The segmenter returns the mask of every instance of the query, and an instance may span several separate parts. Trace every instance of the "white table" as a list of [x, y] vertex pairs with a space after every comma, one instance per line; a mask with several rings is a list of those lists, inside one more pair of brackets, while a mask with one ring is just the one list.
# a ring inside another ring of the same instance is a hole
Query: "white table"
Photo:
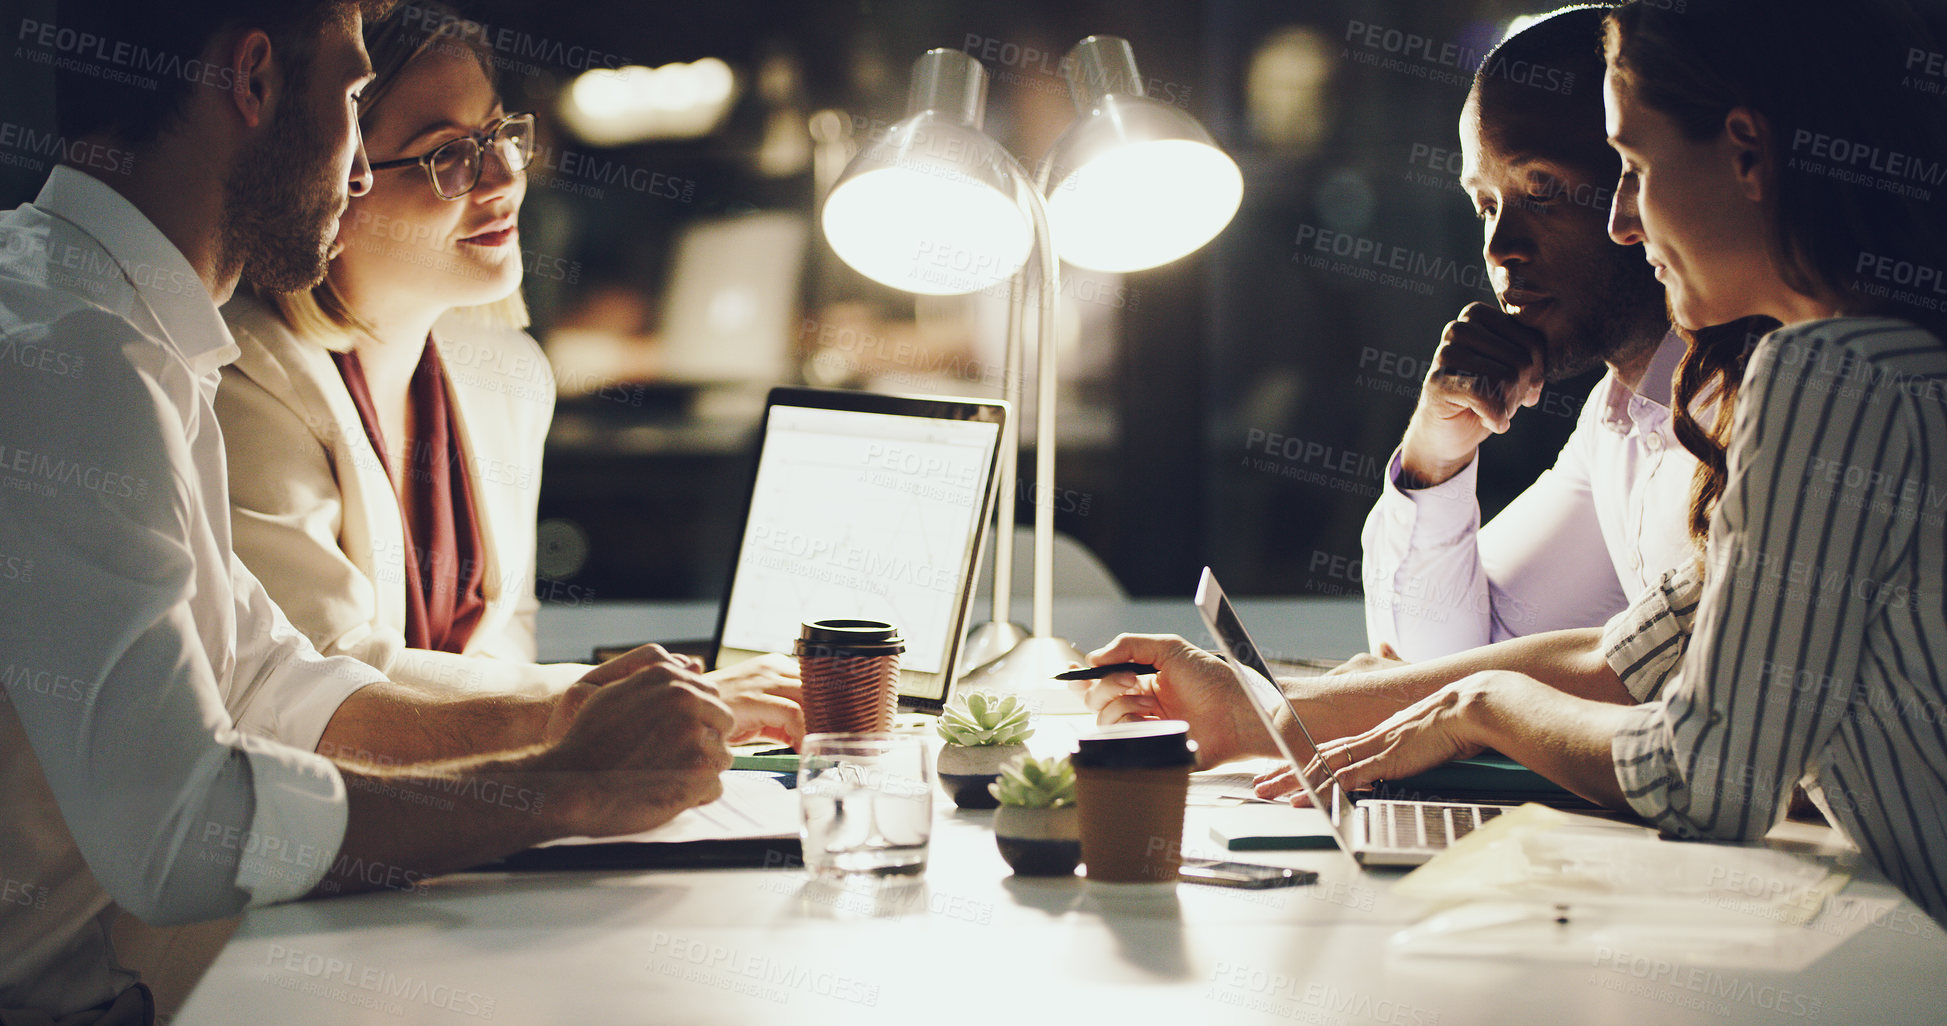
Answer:
[[[928, 872], [919, 887], [877, 893], [807, 882], [800, 870], [752, 870], [463, 875], [441, 879], [419, 893], [387, 893], [253, 910], [179, 1017], [178, 1023], [678, 1023], [833, 1022], [1384, 1023], [1394, 1026], [1476, 1023], [1940, 1022], [1947, 1002], [1947, 935], [1908, 902], [1872, 921], [1820, 922], [1835, 948], [1802, 970], [1734, 968], [1638, 957], [1625, 950], [1537, 960], [1424, 958], [1389, 951], [1388, 941], [1423, 912], [1389, 893], [1398, 873], [1363, 871], [1332, 851], [1242, 856], [1320, 870], [1317, 886], [1254, 893], [1181, 885], [1172, 897], [1137, 899], [1098, 895], [1082, 881], [1040, 882], [1011, 879], [991, 840], [990, 813], [956, 812], [942, 799]], [[1344, 602], [1325, 608], [1292, 603], [1250, 603], [1242, 613], [1272, 637], [1272, 614], [1289, 613], [1275, 635], [1294, 654], [1344, 654], [1322, 645], [1347, 634]], [[1188, 633], [1196, 621], [1141, 602], [1123, 612], [1075, 610], [1056, 626], [1086, 646], [1104, 641], [1117, 625]], [[650, 610], [596, 610], [542, 622], [557, 647], [651, 636], [647, 630], [614, 632]], [[707, 633], [711, 615], [659, 609], [672, 634]], [[1898, 895], [1882, 883], [1854, 881], [1844, 895], [1888, 902]], [[1209, 811], [1193, 808], [1185, 843], [1203, 844]]]
[[[706, 639], [712, 637], [718, 613], [716, 603], [667, 603], [627, 602], [575, 606], [543, 605], [538, 621], [539, 655], [543, 661], [586, 661], [594, 648], [657, 639]], [[1360, 599], [1242, 599], [1234, 600], [1240, 615], [1269, 658], [1276, 660], [1308, 657], [1343, 658], [1362, 649], [1365, 635], [1363, 604]], [[1054, 630], [1086, 651], [1101, 646], [1121, 632], [1179, 634], [1199, 643], [1210, 640], [1188, 596], [1181, 599], [1108, 600], [1104, 599], [1056, 599]], [[987, 616], [987, 601], [978, 599], [970, 622], [979, 623]], [[1015, 610], [1024, 620], [1028, 609], [1022, 603]]]

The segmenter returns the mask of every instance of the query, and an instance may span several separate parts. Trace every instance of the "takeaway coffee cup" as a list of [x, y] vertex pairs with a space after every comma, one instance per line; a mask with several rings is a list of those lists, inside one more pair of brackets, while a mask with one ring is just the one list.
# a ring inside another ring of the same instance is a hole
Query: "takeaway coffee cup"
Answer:
[[1175, 882], [1181, 859], [1181, 843], [1189, 778], [1195, 760], [1196, 744], [1188, 738], [1188, 723], [1164, 720], [1118, 724], [1083, 733], [1071, 762], [1076, 772], [1082, 855], [1088, 879], [1093, 882], [1162, 884]]
[[795, 651], [800, 667], [806, 734], [889, 731], [896, 711], [899, 658], [904, 649], [903, 640], [894, 625], [879, 621], [852, 619], [829, 619], [803, 623]]

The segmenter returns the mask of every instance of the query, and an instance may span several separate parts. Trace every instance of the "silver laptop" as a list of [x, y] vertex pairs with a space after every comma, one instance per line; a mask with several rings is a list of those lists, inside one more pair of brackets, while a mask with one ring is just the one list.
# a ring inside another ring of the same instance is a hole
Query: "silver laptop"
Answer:
[[804, 620], [859, 618], [889, 622], [900, 628], [905, 644], [898, 691], [902, 708], [938, 712], [956, 674], [982, 541], [993, 513], [1006, 405], [982, 400], [782, 387], [771, 390], [760, 429], [743, 533], [733, 562], [714, 641], [713, 666], [724, 667], [764, 653], [791, 653]]
[[[1329, 766], [1315, 774], [1307, 771], [1318, 753], [1308, 729], [1275, 683], [1261, 653], [1248, 634], [1209, 567], [1204, 568], [1194, 600], [1205, 623], [1235, 673], [1247, 701], [1256, 712], [1315, 807], [1325, 813], [1342, 848], [1362, 865], [1417, 865], [1425, 862], [1477, 827], [1513, 807], [1489, 803], [1464, 803], [1382, 799], [1350, 800]], [[1290, 720], [1288, 726], [1278, 723], [1280, 711]]]

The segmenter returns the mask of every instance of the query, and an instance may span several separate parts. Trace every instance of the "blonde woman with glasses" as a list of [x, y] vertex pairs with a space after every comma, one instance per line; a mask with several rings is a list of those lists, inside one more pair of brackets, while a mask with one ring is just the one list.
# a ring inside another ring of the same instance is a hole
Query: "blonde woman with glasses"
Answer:
[[[286, 614], [326, 654], [349, 654], [386, 671], [394, 682], [440, 691], [543, 692], [566, 688], [587, 666], [536, 664], [534, 579], [537, 504], [543, 448], [556, 394], [546, 359], [525, 327], [519, 214], [535, 137], [535, 115], [505, 110], [491, 80], [491, 55], [452, 10], [434, 3], [407, 3], [365, 30], [376, 78], [360, 97], [360, 125], [375, 184], [341, 216], [327, 278], [309, 293], [240, 296], [223, 310], [243, 355], [224, 372], [216, 406], [229, 458], [234, 547]], [[795, 741], [802, 729], [795, 666], [774, 656], [710, 675], [737, 717], [737, 735]]]

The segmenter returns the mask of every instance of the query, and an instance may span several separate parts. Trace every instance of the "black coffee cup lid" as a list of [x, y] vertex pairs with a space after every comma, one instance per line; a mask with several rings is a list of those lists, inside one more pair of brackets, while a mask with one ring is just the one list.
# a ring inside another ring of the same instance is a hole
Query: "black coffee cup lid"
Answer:
[[881, 621], [858, 619], [827, 619], [803, 622], [798, 645], [800, 655], [809, 654], [819, 655], [843, 653], [871, 654], [888, 654], [903, 653], [905, 646], [897, 628], [891, 624]]
[[1071, 764], [1079, 768], [1121, 769], [1169, 767], [1194, 765], [1197, 746], [1188, 736], [1188, 723], [1176, 719], [1125, 723], [1101, 727], [1080, 735], [1076, 754], [1071, 759]]

